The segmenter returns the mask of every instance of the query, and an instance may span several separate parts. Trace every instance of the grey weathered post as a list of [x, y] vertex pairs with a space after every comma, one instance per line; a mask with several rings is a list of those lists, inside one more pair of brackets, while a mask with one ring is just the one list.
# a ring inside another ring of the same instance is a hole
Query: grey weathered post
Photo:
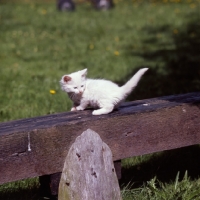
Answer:
[[115, 171], [113, 163], [112, 154], [110, 148], [103, 142], [98, 134], [89, 129], [76, 138], [76, 140], [71, 147], [69, 151], [65, 161], [59, 186], [59, 190], [58, 199], [61, 200], [117, 200], [121, 200], [120, 190], [117, 177]]

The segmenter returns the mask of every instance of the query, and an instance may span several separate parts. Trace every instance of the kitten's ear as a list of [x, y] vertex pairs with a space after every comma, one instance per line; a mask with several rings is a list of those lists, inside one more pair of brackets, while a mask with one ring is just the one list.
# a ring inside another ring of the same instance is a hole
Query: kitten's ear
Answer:
[[79, 71], [81, 72], [81, 76], [84, 77], [86, 77], [87, 73], [87, 67], [86, 69]]
[[66, 76], [63, 77], [64, 82], [66, 82], [66, 83], [70, 81], [71, 81], [72, 78], [71, 77], [66, 75]]

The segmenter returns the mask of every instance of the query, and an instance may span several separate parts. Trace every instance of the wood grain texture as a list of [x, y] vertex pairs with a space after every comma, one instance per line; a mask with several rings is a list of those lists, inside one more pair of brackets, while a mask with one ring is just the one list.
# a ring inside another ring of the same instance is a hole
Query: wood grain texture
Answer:
[[200, 143], [200, 93], [192, 93], [181, 95], [164, 97], [124, 103], [118, 110], [106, 115], [96, 116], [92, 116], [91, 110], [75, 112], [69, 112], [56, 114], [33, 118], [0, 123], [0, 184], [7, 182], [54, 173], [62, 171], [62, 167], [70, 146], [74, 142], [76, 137], [89, 128], [97, 132], [105, 143], [110, 147], [113, 154], [113, 160], [118, 160], [129, 157], [182, 147]]
[[65, 161], [60, 182], [59, 187], [58, 200], [91, 200], [93, 199], [98, 200], [121, 200], [120, 190], [112, 158], [112, 153], [109, 147], [103, 142], [98, 134], [92, 130], [88, 129], [79, 136], [76, 139], [69, 150], [68, 154]]

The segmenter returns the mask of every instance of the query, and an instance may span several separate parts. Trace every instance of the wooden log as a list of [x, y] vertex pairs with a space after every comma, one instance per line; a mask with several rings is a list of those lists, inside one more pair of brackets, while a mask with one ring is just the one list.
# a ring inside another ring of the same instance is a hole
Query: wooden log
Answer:
[[65, 159], [71, 145], [81, 133], [89, 128], [97, 132], [105, 143], [108, 144], [112, 151], [114, 161], [134, 156], [140, 155], [187, 146], [200, 143], [200, 93], [194, 93], [156, 98], [137, 101], [124, 103], [119, 109], [107, 115], [96, 116], [92, 116], [91, 110], [61, 113], [45, 116], [0, 123], [0, 184], [21, 179], [56, 173], [62, 171], [63, 160]]
[[65, 161], [60, 181], [58, 199], [61, 200], [103, 200], [121, 200], [120, 190], [112, 158], [112, 154], [110, 148], [103, 142], [98, 134], [92, 130], [88, 129], [79, 136], [69, 150], [68, 154]]

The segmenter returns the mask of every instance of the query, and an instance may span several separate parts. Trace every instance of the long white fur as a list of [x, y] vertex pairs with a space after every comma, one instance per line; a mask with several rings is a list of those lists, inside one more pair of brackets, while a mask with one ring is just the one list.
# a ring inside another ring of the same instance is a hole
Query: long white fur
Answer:
[[137, 85], [139, 81], [143, 75], [149, 68], [143, 68], [138, 71], [126, 84], [120, 87], [116, 84], [108, 80], [90, 79], [86, 78], [87, 73], [87, 69], [75, 72], [68, 75], [64, 75], [61, 79], [60, 82], [62, 90], [67, 93], [74, 104], [71, 111], [79, 110], [83, 110], [89, 106], [94, 108], [98, 108], [91, 113], [95, 115], [107, 114], [113, 111], [113, 109], [117, 107], [133, 90]]

